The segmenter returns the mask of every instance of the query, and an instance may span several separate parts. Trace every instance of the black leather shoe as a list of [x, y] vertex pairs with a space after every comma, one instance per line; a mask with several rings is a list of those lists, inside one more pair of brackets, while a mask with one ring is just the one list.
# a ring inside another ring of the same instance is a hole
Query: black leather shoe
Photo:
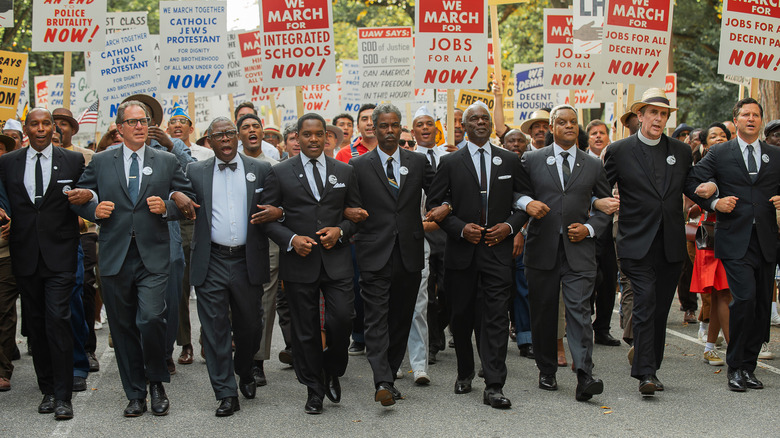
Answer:
[[745, 392], [747, 388], [746, 382], [741, 370], [738, 369], [733, 371], [728, 371], [727, 375], [728, 381], [728, 387], [731, 391], [740, 392]]
[[220, 400], [220, 404], [216, 411], [215, 415], [218, 417], [223, 417], [232, 416], [234, 412], [239, 411], [240, 407], [238, 397], [227, 397]]
[[365, 354], [365, 343], [361, 342], [353, 341], [349, 347], [348, 349], [348, 353], [350, 356], [354, 356], [361, 355]]
[[395, 400], [401, 400], [404, 398], [403, 397], [399, 390], [391, 383], [389, 386], [389, 389], [393, 396], [394, 401]]
[[375, 401], [381, 403], [382, 406], [390, 406], [395, 404], [395, 399], [393, 395], [393, 391], [391, 390], [392, 384], [388, 383], [380, 383], [377, 388], [375, 394]]
[[483, 403], [497, 409], [507, 409], [511, 407], [511, 402], [508, 398], [504, 396], [502, 390], [498, 388], [487, 388], [483, 393]]
[[255, 365], [253, 367], [252, 371], [253, 377], [258, 387], [267, 386], [267, 381], [266, 377], [264, 373], [263, 361], [261, 360], [259, 361], [255, 361]]
[[335, 403], [339, 403], [341, 399], [341, 388], [339, 380], [337, 376], [332, 376], [325, 372], [325, 378], [324, 382], [325, 386], [325, 395], [331, 402]]
[[307, 414], [321, 414], [323, 409], [323, 405], [322, 398], [316, 394], [312, 392], [313, 393], [309, 393], [307, 401], [305, 405], [304, 409]]
[[170, 404], [162, 383], [160, 382], [150, 382], [150, 388], [151, 408], [153, 415], [158, 416], [168, 415]]
[[250, 399], [255, 398], [257, 385], [254, 377], [250, 377], [246, 378], [239, 378], [239, 389], [241, 393], [245, 398]]
[[742, 374], [745, 384], [748, 389], [763, 389], [764, 387], [763, 383], [759, 380], [758, 380], [753, 372], [742, 370]]
[[429, 351], [428, 362], [429, 365], [436, 364], [437, 362], [437, 352], [433, 351]]
[[87, 355], [89, 366], [89, 372], [97, 372], [101, 369], [100, 368], [99, 362], [94, 352], [88, 352]]
[[472, 388], [472, 381], [474, 377], [473, 372], [471, 375], [463, 379], [457, 378], [454, 388], [454, 394], [465, 394], [471, 392]]
[[72, 391], [75, 392], [81, 392], [86, 391], [87, 387], [86, 383], [86, 379], [83, 377], [78, 376], [74, 376], [73, 379], [73, 384]]
[[44, 395], [42, 400], [38, 407], [38, 413], [43, 414], [50, 414], [54, 412], [55, 406], [55, 400], [54, 395]]
[[657, 387], [652, 375], [644, 375], [640, 381], [639, 386], [639, 390], [643, 397], [647, 397], [654, 396], [654, 394], [657, 389]]
[[540, 372], [539, 379], [539, 388], [550, 391], [554, 391], [558, 389], [556, 376], [553, 374], [541, 374]]
[[56, 400], [54, 412], [55, 420], [69, 420], [73, 418], [73, 410], [71, 402], [62, 400]]
[[287, 348], [279, 352], [279, 361], [284, 364], [292, 366], [293, 364], [293, 356], [291, 350]]
[[134, 399], [130, 400], [124, 412], [124, 417], [138, 417], [147, 411], [147, 405], [145, 399]]
[[532, 344], [523, 344], [518, 347], [520, 356], [525, 357], [529, 359], [534, 359], [535, 357], [533, 348]]
[[575, 397], [576, 401], [588, 401], [595, 395], [603, 393], [603, 382], [599, 379], [595, 379], [590, 376], [582, 378], [578, 378], [578, 384], [576, 388]]
[[601, 334], [595, 334], [594, 338], [594, 342], [597, 344], [609, 346], [620, 346], [620, 341], [612, 336], [608, 333], [603, 333]]
[[662, 382], [660, 382], [660, 381], [654, 373], [651, 377], [651, 378], [655, 384], [656, 386], [656, 391], [660, 391], [658, 392], [664, 391], [664, 386]]

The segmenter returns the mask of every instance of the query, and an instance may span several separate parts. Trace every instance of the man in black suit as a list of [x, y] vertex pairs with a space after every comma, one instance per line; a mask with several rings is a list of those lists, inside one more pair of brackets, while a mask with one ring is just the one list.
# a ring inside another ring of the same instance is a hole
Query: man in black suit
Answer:
[[71, 189], [79, 179], [84, 169], [84, 159], [81, 153], [53, 147], [51, 141], [55, 124], [50, 111], [35, 108], [27, 115], [24, 128], [30, 142], [30, 146], [3, 155], [0, 159], [0, 181], [6, 187], [14, 219], [11, 223], [10, 252], [13, 259], [13, 271], [21, 294], [24, 318], [30, 344], [34, 352], [33, 360], [40, 390], [45, 395], [38, 408], [39, 413], [54, 413], [57, 420], [71, 419], [73, 415], [71, 402], [73, 379], [73, 341], [70, 323], [70, 301], [75, 282], [79, 236], [78, 217], [69, 204]]
[[642, 95], [642, 100], [634, 103], [631, 108], [638, 116], [641, 126], [637, 134], [608, 145], [605, 155], [605, 168], [610, 185], [618, 184], [620, 203], [617, 240], [617, 254], [623, 271], [631, 282], [634, 292], [633, 316], [634, 356], [631, 375], [640, 381], [639, 390], [643, 396], [650, 396], [664, 388], [656, 375], [663, 358], [667, 318], [684, 260], [688, 256], [686, 251], [682, 202], [683, 185], [692, 161], [690, 146], [663, 134], [669, 114], [677, 109], [670, 106], [664, 92], [653, 87]]
[[[759, 140], [764, 110], [754, 98], [746, 98], [738, 101], [733, 110], [733, 118], [738, 137], [727, 142], [712, 146], [702, 160], [691, 169], [686, 182], [686, 193], [704, 208], [716, 212], [715, 257], [722, 260], [733, 299], [730, 304], [729, 323], [731, 338], [727, 349], [728, 386], [732, 391], [743, 392], [747, 389], [762, 389], [763, 385], [754, 374], [761, 346], [768, 336], [778, 229], [776, 219], [776, 209], [780, 209], [780, 149]], [[700, 184], [709, 180], [717, 184], [717, 198], [706, 200]]]
[[349, 161], [354, 168], [363, 205], [368, 214], [367, 219], [359, 224], [359, 230], [354, 239], [360, 275], [360, 287], [365, 309], [365, 336], [367, 357], [373, 371], [375, 390], [375, 400], [385, 406], [393, 405], [402, 396], [393, 384], [395, 371], [399, 369], [405, 353], [424, 262], [424, 233], [420, 211], [422, 191], [427, 191], [434, 176], [434, 171], [424, 156], [398, 147], [401, 130], [401, 115], [399, 110], [391, 104], [381, 104], [374, 109], [372, 116], [379, 147]]
[[[338, 378], [344, 374], [348, 361], [348, 349], [354, 298], [352, 286], [353, 267], [348, 239], [356, 232], [357, 224], [343, 217], [345, 207], [360, 207], [360, 198], [352, 167], [323, 154], [326, 132], [326, 122], [318, 114], [308, 113], [299, 118], [297, 124], [301, 153], [274, 166], [269, 174], [259, 203], [283, 208], [285, 214], [280, 221], [273, 221], [264, 226], [267, 235], [280, 246], [280, 277], [284, 282], [291, 315], [293, 348], [295, 359], [293, 363], [298, 380], [308, 388], [308, 397], [304, 409], [307, 414], [321, 414], [323, 395], [336, 404], [341, 400], [341, 388]], [[320, 293], [325, 298], [325, 327], [327, 348], [323, 351], [320, 327]]]
[[512, 294], [512, 277], [511, 270], [513, 238], [506, 238], [521, 229], [524, 212], [513, 212], [513, 194], [526, 192], [527, 183], [522, 180], [523, 176], [518, 155], [488, 143], [492, 128], [492, 121], [486, 104], [478, 103], [467, 108], [462, 117], [469, 140], [466, 146], [442, 158], [430, 190], [428, 206], [437, 206], [447, 201], [453, 210], [439, 225], [447, 232], [445, 259], [445, 285], [451, 304], [451, 324], [458, 363], [458, 374], [454, 390], [458, 394], [470, 392], [474, 373], [472, 331], [476, 331], [486, 386], [483, 396], [483, 402], [495, 408], [508, 408], [512, 403], [502, 393], [507, 371], [505, 364], [509, 323], [508, 307]]

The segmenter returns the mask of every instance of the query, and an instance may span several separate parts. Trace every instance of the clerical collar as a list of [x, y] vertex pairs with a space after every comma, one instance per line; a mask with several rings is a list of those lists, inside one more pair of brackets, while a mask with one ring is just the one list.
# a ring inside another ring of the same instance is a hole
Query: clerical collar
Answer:
[[649, 146], [655, 146], [659, 144], [660, 142], [660, 137], [657, 139], [653, 140], [646, 137], [641, 133], [640, 129], [637, 133], [639, 140], [643, 143]]

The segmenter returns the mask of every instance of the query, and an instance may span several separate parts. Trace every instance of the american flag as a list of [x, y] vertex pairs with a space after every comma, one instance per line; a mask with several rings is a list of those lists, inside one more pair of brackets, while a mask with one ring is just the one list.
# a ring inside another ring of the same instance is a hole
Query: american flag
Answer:
[[96, 101], [88, 107], [78, 118], [77, 120], [79, 124], [96, 124], [98, 116], [98, 101]]

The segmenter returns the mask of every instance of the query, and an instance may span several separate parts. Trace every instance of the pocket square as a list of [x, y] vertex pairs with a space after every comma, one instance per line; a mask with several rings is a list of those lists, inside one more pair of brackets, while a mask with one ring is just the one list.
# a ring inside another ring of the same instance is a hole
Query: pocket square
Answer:
[[265, 189], [261, 187], [262, 188], [259, 188], [255, 189], [255, 193], [259, 193], [263, 191]]
[[511, 175], [500, 175], [502, 176], [498, 176], [499, 181], [500, 180], [503, 180], [511, 178]]
[[345, 184], [343, 183], [338, 183], [333, 186], [334, 189], [339, 188], [345, 188]]
[[73, 181], [72, 179], [68, 179], [66, 180], [57, 180], [57, 183], [64, 184], [72, 183]]

